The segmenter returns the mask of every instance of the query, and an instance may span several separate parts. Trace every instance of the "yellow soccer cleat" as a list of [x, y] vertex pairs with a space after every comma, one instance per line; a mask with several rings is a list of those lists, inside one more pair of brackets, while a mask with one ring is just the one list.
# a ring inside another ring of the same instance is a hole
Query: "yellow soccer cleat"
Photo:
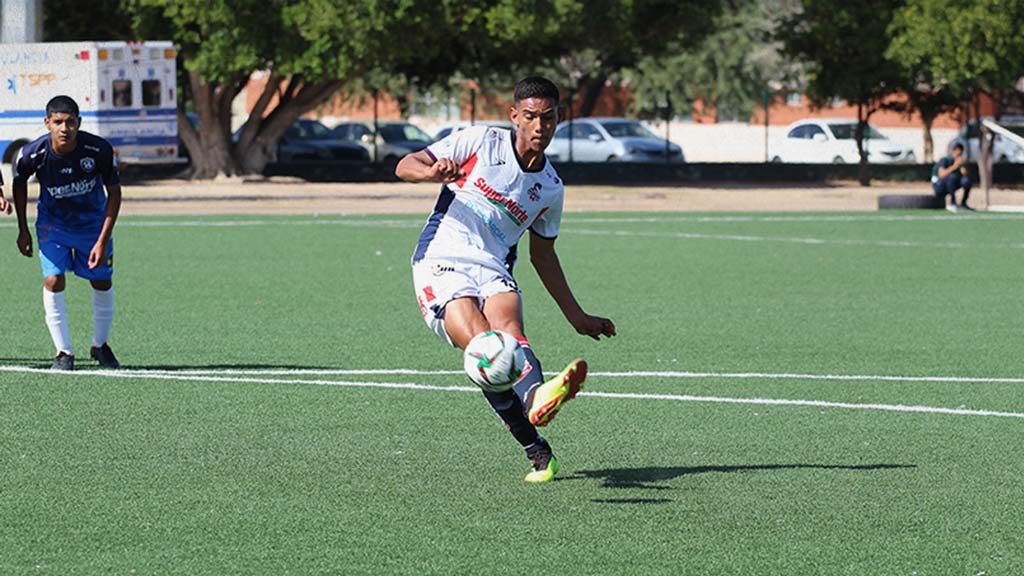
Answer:
[[581, 359], [577, 359], [569, 363], [565, 369], [553, 378], [537, 387], [534, 393], [528, 415], [529, 421], [536, 426], [546, 426], [554, 417], [566, 402], [575, 397], [579, 391], [586, 377], [587, 371], [587, 363]]
[[554, 456], [550, 447], [547, 442], [541, 439], [538, 443], [527, 450], [527, 457], [530, 459], [533, 469], [524, 479], [526, 483], [543, 483], [551, 481], [557, 473], [558, 469], [558, 463]]

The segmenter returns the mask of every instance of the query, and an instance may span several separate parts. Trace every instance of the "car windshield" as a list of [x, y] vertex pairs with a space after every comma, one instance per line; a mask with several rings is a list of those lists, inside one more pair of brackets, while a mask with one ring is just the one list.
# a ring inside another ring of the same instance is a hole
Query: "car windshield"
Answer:
[[299, 139], [306, 140], [331, 139], [331, 134], [329, 129], [321, 123], [314, 121], [302, 121], [296, 124], [299, 130]]
[[631, 121], [615, 121], [611, 122], [600, 122], [601, 126], [607, 131], [609, 135], [615, 138], [631, 137], [650, 138], [658, 139], [659, 137], [639, 122]]
[[[840, 140], [855, 139], [856, 123], [836, 123], [828, 125], [833, 134], [836, 139]], [[872, 139], [883, 140], [887, 138], [871, 126], [867, 124], [864, 135], [865, 139]]]
[[384, 140], [388, 142], [403, 141], [418, 141], [427, 143], [431, 143], [433, 139], [421, 129], [411, 124], [389, 124], [385, 125], [379, 125], [379, 131]]

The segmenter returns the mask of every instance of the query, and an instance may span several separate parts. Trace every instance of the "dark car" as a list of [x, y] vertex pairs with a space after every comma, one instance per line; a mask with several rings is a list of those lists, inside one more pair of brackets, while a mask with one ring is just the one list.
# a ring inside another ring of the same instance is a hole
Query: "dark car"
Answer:
[[277, 163], [287, 163], [297, 161], [369, 162], [370, 158], [369, 154], [361, 145], [340, 141], [331, 134], [328, 128], [318, 121], [309, 119], [299, 119], [288, 129], [278, 142]]

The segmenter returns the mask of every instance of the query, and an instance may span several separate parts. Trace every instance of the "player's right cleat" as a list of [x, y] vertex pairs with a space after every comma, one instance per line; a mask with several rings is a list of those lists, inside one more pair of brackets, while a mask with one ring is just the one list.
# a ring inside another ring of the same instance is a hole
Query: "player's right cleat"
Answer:
[[120, 368], [120, 365], [114, 354], [108, 344], [104, 343], [101, 347], [91, 347], [90, 354], [91, 358], [97, 361], [101, 368], [110, 369], [116, 369]]
[[51, 368], [54, 371], [74, 371], [74, 356], [62, 351], [61, 350], [55, 358]]
[[558, 470], [558, 463], [554, 456], [550, 445], [542, 438], [536, 443], [528, 448], [526, 452], [534, 469], [523, 479], [528, 483], [543, 483], [551, 481], [554, 477]]
[[534, 426], [546, 426], [561, 409], [564, 403], [574, 398], [579, 391], [586, 377], [587, 371], [587, 363], [581, 359], [577, 359], [569, 363], [565, 369], [553, 378], [537, 387], [533, 394], [531, 405], [527, 416]]

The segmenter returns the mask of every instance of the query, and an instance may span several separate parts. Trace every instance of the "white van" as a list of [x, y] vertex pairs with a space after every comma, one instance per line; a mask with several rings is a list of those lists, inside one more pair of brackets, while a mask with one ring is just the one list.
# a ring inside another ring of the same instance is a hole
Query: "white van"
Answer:
[[81, 129], [104, 138], [111, 143], [121, 164], [158, 164], [183, 162], [178, 157], [177, 103], [175, 53], [174, 45], [168, 41], [130, 42], [97, 42], [0, 44], [0, 158], [5, 163], [15, 162], [18, 149], [47, 132], [43, 124], [46, 103], [55, 95], [68, 95], [78, 103], [82, 120]]

